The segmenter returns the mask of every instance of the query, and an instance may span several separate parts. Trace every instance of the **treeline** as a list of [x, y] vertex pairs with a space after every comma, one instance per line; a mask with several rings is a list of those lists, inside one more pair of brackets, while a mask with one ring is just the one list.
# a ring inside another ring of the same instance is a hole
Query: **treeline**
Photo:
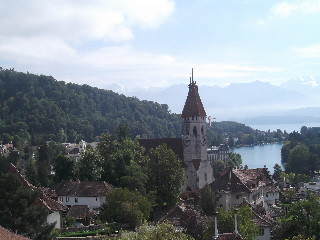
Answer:
[[4, 70], [0, 68], [0, 132], [3, 143], [13, 139], [16, 134], [20, 138], [29, 140], [36, 146], [40, 139], [52, 140], [58, 142], [76, 142], [83, 140], [89, 142], [94, 141], [95, 136], [99, 136], [103, 133], [113, 133], [120, 124], [124, 125], [128, 125], [131, 130], [131, 137], [134, 138], [138, 135], [149, 138], [181, 137], [181, 122], [179, 114], [171, 114], [168, 109], [168, 105], [147, 101], [141, 101], [134, 97], [128, 97], [106, 90], [96, 88], [85, 84], [81, 85], [56, 80], [50, 76], [27, 74], [10, 70]]
[[281, 152], [281, 159], [284, 164], [286, 172], [288, 173], [292, 172], [296, 174], [305, 174], [310, 176], [314, 176], [316, 172], [320, 171], [320, 128], [317, 127], [313, 128], [301, 127], [301, 133], [297, 132], [293, 132], [289, 134], [287, 140], [282, 147]]
[[262, 144], [267, 143], [280, 142], [286, 139], [287, 134], [285, 131], [283, 132], [279, 129], [276, 131], [270, 132], [272, 131], [263, 132], [257, 129], [255, 130], [250, 127], [243, 124], [232, 121], [224, 121], [220, 122], [213, 122], [207, 130], [208, 140], [210, 146], [218, 146], [222, 143], [227, 143], [229, 147], [240, 146], [245, 145]]

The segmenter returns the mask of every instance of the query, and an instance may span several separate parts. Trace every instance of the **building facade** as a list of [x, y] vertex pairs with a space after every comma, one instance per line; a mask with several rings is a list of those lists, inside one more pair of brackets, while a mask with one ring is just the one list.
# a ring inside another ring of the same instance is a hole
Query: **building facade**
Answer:
[[224, 144], [220, 144], [220, 146], [219, 147], [213, 146], [212, 147], [207, 149], [208, 160], [212, 163], [217, 160], [219, 159], [226, 163], [229, 161], [229, 150], [228, 146]]
[[207, 183], [209, 184], [213, 182], [213, 170], [210, 163], [207, 158], [207, 147], [206, 124], [206, 114], [198, 92], [198, 87], [193, 79], [193, 69], [192, 71], [192, 78], [190, 81], [188, 95], [181, 115], [182, 123], [182, 134], [183, 156], [183, 165], [185, 172], [186, 182], [182, 187], [182, 191], [189, 191], [201, 188]]

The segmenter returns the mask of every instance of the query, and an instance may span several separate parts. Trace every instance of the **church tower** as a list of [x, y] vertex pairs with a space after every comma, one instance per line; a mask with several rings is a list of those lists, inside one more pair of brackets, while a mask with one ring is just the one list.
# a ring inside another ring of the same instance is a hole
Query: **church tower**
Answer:
[[202, 188], [206, 183], [210, 184], [213, 180], [213, 170], [210, 163], [207, 158], [207, 147], [206, 124], [206, 114], [198, 92], [198, 87], [193, 79], [193, 68], [192, 70], [192, 76], [190, 79], [189, 89], [187, 98], [181, 115], [182, 121], [182, 137], [184, 161], [184, 166], [186, 182], [182, 187], [182, 191], [188, 191]]

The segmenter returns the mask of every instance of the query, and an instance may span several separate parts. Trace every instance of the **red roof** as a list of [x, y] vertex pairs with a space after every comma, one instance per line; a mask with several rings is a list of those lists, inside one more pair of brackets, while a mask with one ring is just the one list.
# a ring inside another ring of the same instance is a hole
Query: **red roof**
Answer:
[[183, 118], [187, 117], [191, 117], [206, 116], [206, 112], [205, 111], [198, 92], [198, 86], [192, 81], [193, 82], [189, 84], [189, 91], [181, 116]]
[[0, 240], [30, 240], [30, 238], [24, 237], [14, 233], [0, 226]]

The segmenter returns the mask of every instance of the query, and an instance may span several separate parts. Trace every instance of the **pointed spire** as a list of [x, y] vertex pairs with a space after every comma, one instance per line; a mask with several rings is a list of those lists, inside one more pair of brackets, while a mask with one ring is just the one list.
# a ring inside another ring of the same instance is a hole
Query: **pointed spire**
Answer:
[[206, 112], [205, 111], [198, 92], [198, 87], [194, 81], [193, 78], [193, 68], [192, 70], [192, 75], [190, 79], [190, 84], [188, 85], [189, 89], [188, 95], [182, 113], [181, 117], [183, 118], [186, 117], [193, 117], [206, 116]]

